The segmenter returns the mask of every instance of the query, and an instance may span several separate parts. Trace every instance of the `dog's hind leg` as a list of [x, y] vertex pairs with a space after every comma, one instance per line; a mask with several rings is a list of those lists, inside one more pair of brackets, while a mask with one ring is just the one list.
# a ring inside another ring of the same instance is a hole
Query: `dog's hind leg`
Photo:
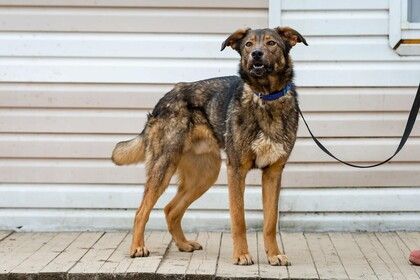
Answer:
[[204, 154], [195, 154], [192, 152], [188, 152], [182, 156], [178, 168], [178, 174], [180, 182], [179, 188], [177, 194], [165, 208], [165, 213], [169, 231], [172, 235], [175, 242], [180, 251], [185, 251], [189, 252], [200, 249], [202, 248], [200, 244], [194, 241], [187, 240], [183, 232], [181, 225], [182, 218], [189, 205], [197, 199], [211, 187], [215, 182], [219, 174], [221, 163], [220, 153], [218, 151]]
[[130, 257], [146, 257], [150, 254], [148, 250], [145, 246], [144, 237], [145, 226], [148, 220], [151, 211], [158, 199], [167, 187], [170, 181], [170, 180], [176, 169], [176, 165], [172, 163], [168, 162], [168, 160], [162, 157], [161, 159], [157, 160], [153, 167], [152, 166], [148, 174], [142, 201], [135, 215], [133, 230], [133, 237], [130, 252]]

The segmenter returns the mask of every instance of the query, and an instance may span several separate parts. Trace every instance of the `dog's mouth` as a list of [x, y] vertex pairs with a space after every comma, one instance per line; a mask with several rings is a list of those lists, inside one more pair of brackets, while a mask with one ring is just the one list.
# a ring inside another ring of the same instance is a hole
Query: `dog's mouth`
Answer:
[[253, 62], [249, 70], [251, 74], [256, 76], [260, 77], [266, 74], [271, 71], [270, 70], [269, 67], [262, 62]]
[[253, 69], [260, 70], [265, 68], [265, 65], [263, 63], [257, 62], [256, 64], [255, 62], [252, 66]]

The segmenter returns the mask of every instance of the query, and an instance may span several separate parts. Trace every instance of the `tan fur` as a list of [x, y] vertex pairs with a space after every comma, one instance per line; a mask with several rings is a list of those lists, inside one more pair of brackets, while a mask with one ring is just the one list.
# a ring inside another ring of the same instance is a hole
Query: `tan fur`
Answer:
[[272, 164], [281, 158], [287, 157], [287, 153], [285, 152], [283, 144], [272, 140], [261, 131], [257, 134], [257, 138], [253, 142], [251, 147], [254, 152], [256, 156], [255, 163], [257, 167], [261, 168]]
[[178, 191], [176, 195], [164, 209], [169, 230], [173, 237], [176, 245], [182, 251], [186, 251], [190, 252], [194, 250], [201, 249], [201, 245], [193, 241], [188, 241], [185, 236], [181, 227], [181, 220], [189, 205], [197, 199], [211, 187], [216, 180], [220, 170], [221, 162], [220, 152], [218, 150], [215, 152], [204, 153], [197, 154], [192, 151], [184, 153], [179, 163], [177, 171], [180, 183]]
[[184, 151], [194, 150], [192, 152], [196, 154], [215, 153], [219, 153], [220, 149], [218, 146], [216, 139], [212, 136], [212, 132], [207, 126], [203, 125], [197, 125], [192, 131], [189, 135], [188, 142], [186, 142]]
[[145, 149], [143, 141], [143, 137], [140, 135], [128, 141], [119, 142], [114, 149], [112, 155], [112, 161], [118, 165], [122, 165], [133, 164], [144, 160], [145, 153]]
[[[146, 162], [151, 168], [150, 173], [155, 175], [148, 176], [148, 180], [145, 187], [146, 191], [141, 204], [136, 213], [135, 221], [133, 231], [133, 238], [130, 255], [137, 257], [144, 257], [149, 255], [149, 251], [144, 244], [144, 230], [148, 217], [153, 206], [169, 184], [169, 180], [175, 172], [175, 167], [179, 180], [179, 187], [176, 195], [164, 209], [169, 231], [170, 231], [179, 250], [189, 252], [201, 249], [201, 245], [194, 241], [186, 239], [181, 226], [181, 220], [189, 205], [197, 199], [213, 185], [217, 178], [221, 164], [220, 150], [217, 143], [208, 127], [201, 125], [194, 127], [189, 134], [186, 139], [184, 151], [177, 161], [173, 161], [163, 176], [163, 179], [159, 180], [159, 164], [152, 164], [153, 152], [161, 152], [161, 147], [159, 139], [163, 139], [158, 124], [155, 127], [148, 130], [148, 136], [154, 138], [154, 140], [146, 154]], [[177, 137], [170, 133], [165, 135], [166, 138]]]
[[262, 179], [263, 210], [264, 221], [263, 228], [264, 245], [268, 261], [272, 265], [290, 265], [290, 264], [287, 258], [279, 249], [277, 244], [276, 235], [278, 220], [278, 204], [281, 181], [282, 174], [285, 162], [281, 159], [263, 170]]
[[247, 159], [243, 159], [242, 164], [239, 170], [235, 169], [230, 165], [228, 165], [228, 182], [229, 198], [231, 221], [231, 230], [234, 250], [233, 253], [233, 260], [234, 264], [245, 265], [253, 264], [253, 260], [248, 250], [246, 235], [246, 229], [244, 205], [244, 201], [245, 179], [246, 175], [252, 166], [252, 162], [251, 157]]
[[[130, 252], [131, 257], [145, 257], [149, 255], [149, 252], [145, 245], [144, 234], [145, 230], [145, 226], [148, 220], [151, 211], [158, 199], [167, 187], [171, 178], [175, 171], [175, 165], [171, 164], [165, 171], [162, 177], [153, 176], [149, 176], [146, 183], [144, 196], [142, 201], [136, 213], [134, 221], [132, 242]], [[150, 170], [151, 174], [159, 172], [156, 167]]]

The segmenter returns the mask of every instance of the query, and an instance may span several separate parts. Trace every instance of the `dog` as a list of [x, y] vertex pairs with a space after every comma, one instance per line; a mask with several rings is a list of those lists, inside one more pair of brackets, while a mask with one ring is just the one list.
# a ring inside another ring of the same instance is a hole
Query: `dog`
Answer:
[[240, 265], [252, 265], [253, 260], [248, 250], [244, 212], [244, 199], [245, 177], [250, 169], [257, 168], [262, 169], [263, 225], [264, 245], [269, 264], [274, 265], [290, 265], [287, 257], [279, 249], [276, 239], [276, 234], [278, 215], [278, 203], [282, 172], [295, 143], [298, 124], [297, 94], [293, 84], [293, 65], [289, 53], [292, 47], [299, 43], [307, 44], [302, 35], [290, 27], [279, 27], [272, 29], [238, 29], [223, 42], [221, 50], [229, 46], [240, 54], [239, 76], [227, 76], [193, 82], [177, 83], [174, 88], [163, 96], [149, 115], [143, 131], [134, 139], [118, 143], [113, 151], [112, 159], [115, 164], [122, 165], [145, 162], [147, 177], [143, 199], [135, 215], [130, 257], [147, 257], [150, 251], [145, 247], [144, 235], [146, 222], [155, 203], [167, 187], [172, 176], [176, 173], [179, 180], [179, 185], [176, 195], [164, 209], [168, 228], [179, 250], [188, 252], [203, 249], [199, 243], [186, 239], [181, 226], [181, 220], [188, 207], [214, 184], [218, 176], [222, 162], [219, 150], [224, 149], [227, 156], [227, 166], [229, 198], [233, 244], [233, 263]]

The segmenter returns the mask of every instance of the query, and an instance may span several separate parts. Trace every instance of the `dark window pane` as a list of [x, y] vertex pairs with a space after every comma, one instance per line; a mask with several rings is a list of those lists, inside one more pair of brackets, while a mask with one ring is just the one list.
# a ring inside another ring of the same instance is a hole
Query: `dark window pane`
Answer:
[[408, 0], [408, 21], [411, 22], [420, 22], [420, 0]]

